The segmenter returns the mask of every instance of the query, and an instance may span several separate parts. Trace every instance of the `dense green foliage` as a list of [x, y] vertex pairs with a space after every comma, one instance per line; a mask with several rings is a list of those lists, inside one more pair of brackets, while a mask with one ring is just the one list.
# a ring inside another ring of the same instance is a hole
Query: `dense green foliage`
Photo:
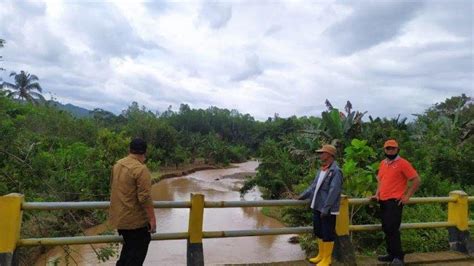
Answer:
[[[110, 169], [114, 162], [127, 153], [127, 145], [131, 137], [142, 137], [149, 142], [148, 165], [154, 172], [162, 166], [178, 166], [202, 158], [209, 163], [226, 165], [231, 162], [242, 162], [253, 156], [258, 157], [261, 162], [256, 176], [245, 183], [242, 193], [256, 185], [260, 186], [264, 197], [270, 199], [291, 198], [305, 189], [312, 180], [319, 165], [314, 150], [324, 143], [334, 143], [338, 149], [338, 161], [345, 176], [344, 193], [352, 197], [366, 197], [374, 192], [376, 185], [375, 176], [379, 162], [383, 157], [381, 146], [387, 138], [396, 138], [401, 144], [401, 155], [411, 161], [422, 178], [422, 185], [416, 196], [445, 196], [452, 190], [462, 189], [472, 195], [474, 191], [474, 109], [471, 98], [464, 95], [448, 99], [444, 102], [433, 106], [408, 123], [406, 119], [369, 118], [365, 123], [362, 119], [365, 113], [353, 111], [349, 101], [343, 113], [327, 102], [328, 109], [318, 117], [273, 117], [264, 122], [255, 121], [253, 117], [235, 111], [213, 107], [206, 109], [192, 109], [183, 103], [177, 112], [170, 108], [162, 113], [155, 113], [134, 102], [119, 115], [100, 109], [94, 110], [89, 118], [78, 118], [47, 104], [35, 105], [10, 99], [0, 89], [0, 191], [0, 195], [15, 192], [24, 193], [28, 201], [108, 200]], [[81, 233], [83, 228], [101, 221], [104, 217], [102, 212], [56, 212], [52, 214], [26, 214], [23, 235], [38, 237]], [[446, 248], [446, 232], [441, 230], [408, 230], [403, 235], [407, 251], [422, 251]], [[445, 219], [445, 206], [421, 205], [406, 208], [404, 221], [440, 221]], [[355, 233], [353, 239], [362, 252], [383, 248], [381, 233]], [[309, 225], [312, 217], [306, 208], [284, 208], [283, 219], [291, 225]], [[377, 207], [351, 208], [351, 219], [354, 224], [377, 223]], [[309, 250], [314, 247], [307, 236], [301, 245]]]
[[[132, 137], [143, 137], [149, 144], [147, 165], [155, 172], [162, 166], [176, 166], [185, 163], [192, 163], [199, 158], [213, 164], [227, 165], [231, 162], [242, 162], [253, 156], [260, 159], [257, 176], [246, 181], [241, 193], [259, 185], [265, 199], [292, 198], [306, 188], [312, 181], [319, 166], [314, 151], [324, 143], [334, 144], [338, 149], [337, 160], [344, 173], [344, 193], [352, 197], [365, 197], [374, 193], [376, 186], [375, 176], [383, 153], [381, 147], [387, 138], [396, 138], [401, 145], [401, 155], [411, 161], [423, 180], [417, 196], [446, 196], [450, 191], [461, 189], [474, 196], [474, 107], [472, 99], [465, 95], [453, 97], [431, 107], [408, 123], [406, 118], [374, 118], [369, 116], [367, 121], [363, 121], [366, 112], [354, 111], [349, 100], [342, 113], [326, 99], [327, 110], [318, 117], [273, 117], [264, 122], [257, 121], [251, 116], [237, 111], [211, 107], [207, 109], [193, 109], [183, 103], [176, 112], [170, 108], [162, 113], [155, 113], [134, 102], [119, 115], [97, 108], [86, 118], [77, 118], [67, 112], [58, 110], [53, 103], [44, 101], [38, 77], [23, 71], [9, 75], [14, 79], [11, 83], [0, 80], [0, 195], [16, 192], [24, 194], [27, 201], [87, 201], [108, 199], [110, 170], [115, 161], [127, 154], [127, 145]], [[23, 237], [62, 236], [83, 233], [83, 229], [102, 222], [106, 216], [100, 211], [57, 211], [53, 212], [25, 212], [22, 230]], [[402, 234], [405, 251], [433, 251], [447, 248], [447, 232], [443, 229], [409, 230]], [[417, 205], [405, 207], [404, 222], [446, 221], [446, 205]], [[383, 232], [360, 232], [351, 236], [355, 245], [362, 253], [383, 252]], [[283, 208], [281, 215], [286, 224], [297, 226], [311, 224], [311, 213], [305, 208]], [[350, 212], [353, 225], [378, 223], [376, 204], [364, 207], [352, 207]], [[314, 240], [307, 235], [301, 238], [301, 246], [310, 253], [314, 247]], [[115, 254], [109, 249], [97, 251], [98, 257], [104, 260]], [[0, 49], [6, 42], [0, 38]], [[471, 221], [474, 210], [471, 204]]]
[[[97, 109], [91, 118], [78, 119], [68, 113], [45, 105], [37, 106], [11, 100], [3, 95], [0, 99], [0, 121], [1, 125], [0, 154], [0, 193], [21, 192], [29, 197], [48, 200], [99, 200], [107, 197], [110, 168], [115, 161], [127, 153], [127, 146], [131, 137], [142, 137], [149, 142], [148, 164], [152, 170], [157, 170], [160, 166], [179, 165], [185, 162], [191, 162], [197, 158], [203, 158], [210, 163], [225, 164], [245, 161], [258, 148], [257, 141], [250, 142], [248, 132], [257, 131], [259, 124], [247, 115], [242, 115], [237, 112], [212, 107], [206, 110], [191, 110], [184, 104], [178, 113], [169, 110], [161, 115], [157, 115], [134, 103], [119, 116]], [[196, 122], [193, 117], [201, 116]], [[61, 197], [51, 192], [61, 193]]]
[[[399, 119], [373, 118], [369, 116], [369, 121], [364, 122], [360, 119], [365, 113], [352, 111], [350, 102], [345, 106], [345, 114], [336, 109], [327, 101], [328, 110], [322, 113], [321, 119], [289, 118], [286, 123], [298, 125], [275, 139], [264, 142], [260, 150], [261, 163], [256, 176], [247, 182], [241, 192], [244, 192], [255, 185], [261, 187], [264, 197], [275, 199], [290, 197], [302, 192], [312, 181], [319, 166], [313, 151], [323, 143], [332, 143], [338, 147], [338, 162], [344, 172], [344, 194], [353, 197], [367, 197], [376, 191], [376, 175], [379, 162], [384, 157], [382, 149], [384, 141], [390, 138], [396, 138], [401, 146], [401, 155], [409, 160], [417, 170], [423, 182], [416, 196], [447, 196], [450, 191], [463, 190], [472, 195], [474, 191], [474, 105], [470, 97], [464, 95], [448, 99], [444, 102], [435, 105], [416, 117], [413, 121], [407, 123], [407, 119]], [[408, 230], [403, 235], [406, 251], [416, 251], [439, 250], [447, 247], [446, 230], [442, 229], [436, 230]], [[420, 205], [406, 207], [404, 222], [436, 221], [446, 220], [446, 206]], [[374, 205], [364, 207], [352, 207], [350, 211], [352, 224], [368, 224], [379, 223], [377, 209]], [[382, 233], [354, 233], [353, 238], [357, 247], [363, 250], [381, 250], [383, 246]], [[307, 209], [299, 208], [284, 208], [283, 219], [290, 225], [311, 225], [311, 215]], [[310, 244], [312, 238], [306, 237], [302, 239], [302, 247], [311, 252], [314, 245]]]
[[[134, 103], [119, 116], [103, 110], [95, 110], [90, 118], [76, 118], [69, 113], [47, 105], [34, 105], [27, 102], [10, 99], [5, 92], [0, 90], [0, 169], [0, 195], [16, 192], [24, 194], [27, 201], [80, 201], [109, 200], [109, 180], [111, 168], [115, 161], [127, 154], [129, 141], [133, 137], [143, 137], [149, 142], [149, 148], [147, 165], [155, 172], [161, 166], [178, 166], [183, 163], [191, 162], [198, 158], [203, 159], [210, 163], [226, 165], [231, 162], [241, 162], [248, 159], [252, 150], [258, 149], [257, 142], [245, 134], [255, 131], [258, 124], [250, 116], [223, 109], [191, 110], [184, 105], [179, 112], [168, 111], [161, 115], [155, 114]], [[62, 236], [82, 233], [84, 229], [102, 221], [105, 217], [103, 212], [73, 211], [44, 212], [28, 212], [24, 214], [23, 237]], [[203, 127], [201, 121], [207, 121]]]

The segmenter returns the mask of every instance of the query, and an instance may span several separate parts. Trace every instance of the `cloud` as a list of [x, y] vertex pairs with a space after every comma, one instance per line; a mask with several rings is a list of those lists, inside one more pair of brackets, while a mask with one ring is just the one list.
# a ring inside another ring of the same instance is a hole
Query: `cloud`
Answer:
[[245, 67], [241, 70], [242, 71], [230, 79], [233, 81], [240, 81], [244, 80], [261, 75], [263, 71], [262, 67], [260, 66], [259, 59], [257, 55], [253, 55], [246, 58]]
[[127, 20], [121, 13], [116, 6], [111, 3], [103, 2], [90, 2], [86, 4], [63, 4], [64, 11], [59, 14], [55, 20], [58, 24], [64, 25], [59, 30], [66, 32], [75, 32], [74, 36], [72, 40], [78, 43], [82, 43], [92, 53], [96, 56], [136, 56], [146, 49], [152, 49], [157, 47], [153, 43], [142, 39], [134, 30]]
[[[45, 3], [37, 1], [17, 1], [16, 3], [15, 1], [16, 11], [24, 15], [27, 15], [31, 17], [35, 17], [40, 16], [45, 14], [47, 5]], [[7, 5], [12, 4], [12, 2], [8, 3], [9, 2], [4, 3]]]
[[185, 102], [194, 108], [206, 108], [212, 105], [251, 114], [262, 121], [278, 112], [282, 117], [294, 115], [319, 115], [325, 109], [324, 102], [327, 98], [337, 107], [342, 108], [349, 99], [356, 110], [367, 111], [373, 116], [408, 116], [421, 112], [427, 107], [448, 97], [465, 93], [472, 96], [473, 86], [473, 22], [471, 1], [368, 1], [356, 2], [334, 1], [304, 1], [212, 2], [206, 1], [179, 3], [165, 1], [141, 3], [136, 1], [96, 2], [78, 2], [62, 1], [34, 2], [3, 0], [0, 10], [0, 38], [7, 40], [6, 46], [0, 50], [3, 60], [0, 65], [8, 70], [0, 73], [0, 77], [7, 81], [9, 71], [25, 70], [39, 77], [42, 87], [60, 100], [88, 108], [101, 108], [118, 113], [134, 100], [152, 110], [166, 110], [170, 104], [176, 107]]
[[350, 5], [352, 8], [352, 13], [346, 18], [327, 29], [326, 33], [331, 38], [331, 42], [341, 54], [347, 55], [361, 50], [366, 49], [397, 36], [404, 25], [412, 19], [422, 7], [423, 3], [419, 1], [360, 1]]
[[210, 27], [214, 29], [218, 29], [224, 27], [229, 21], [232, 17], [232, 7], [230, 3], [224, 2], [211, 1], [202, 3], [201, 9], [199, 15], [199, 21], [207, 23]]
[[473, 27], [473, 23], [474, 19], [472, 15], [474, 12], [474, 2], [469, 0], [453, 0], [448, 3], [444, 1], [440, 0], [429, 1], [429, 5], [426, 6], [426, 11], [429, 12], [429, 22], [434, 23], [447, 30], [459, 36], [464, 36], [473, 35], [474, 31]]
[[146, 1], [144, 4], [144, 5], [149, 11], [153, 13], [153, 15], [161, 14], [166, 11], [171, 7], [169, 2], [164, 1]]
[[267, 31], [266, 29], [265, 36], [269, 36], [274, 34], [277, 33], [282, 30], [282, 26], [280, 25], [272, 25]]
[[0, 20], [2, 39], [6, 39], [6, 43], [4, 56], [5, 60], [9, 60], [13, 58], [25, 64], [32, 64], [40, 60], [42, 64], [58, 64], [63, 63], [68, 52], [66, 46], [62, 43], [61, 38], [49, 30], [47, 23], [43, 18], [46, 14], [46, 5], [42, 3], [32, 2], [15, 1], [15, 2], [5, 2], [0, 9]]

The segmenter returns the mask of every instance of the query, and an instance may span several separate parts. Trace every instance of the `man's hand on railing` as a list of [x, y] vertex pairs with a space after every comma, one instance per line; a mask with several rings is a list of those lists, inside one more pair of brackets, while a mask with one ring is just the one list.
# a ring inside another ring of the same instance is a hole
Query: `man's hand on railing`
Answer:
[[371, 195], [373, 196], [369, 196], [369, 200], [374, 201], [379, 201], [379, 199], [378, 195]]
[[283, 193], [284, 198], [297, 200], [301, 200], [298, 194], [296, 194], [293, 192], [288, 191], [288, 192]]
[[408, 202], [410, 197], [406, 195], [403, 195], [401, 199], [400, 198], [399, 203], [398, 205], [402, 204], [406, 205]]

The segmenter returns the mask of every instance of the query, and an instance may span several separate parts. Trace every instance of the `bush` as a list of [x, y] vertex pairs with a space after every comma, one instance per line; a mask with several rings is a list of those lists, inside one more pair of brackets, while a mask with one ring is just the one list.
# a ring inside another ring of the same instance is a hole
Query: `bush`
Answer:
[[246, 161], [249, 157], [250, 152], [248, 148], [244, 146], [240, 145], [236, 145], [234, 146], [230, 146], [228, 150], [228, 155], [227, 155], [231, 162], [238, 163], [240, 163]]
[[[422, 252], [444, 250], [448, 248], [448, 234], [446, 229], [422, 229], [420, 230], [408, 230], [402, 233], [402, 240], [407, 251], [408, 252]], [[407, 223], [425, 222], [446, 221], [447, 219], [447, 209], [438, 204], [423, 205], [419, 204], [420, 205], [406, 206], [404, 212], [404, 217], [403, 221]]]

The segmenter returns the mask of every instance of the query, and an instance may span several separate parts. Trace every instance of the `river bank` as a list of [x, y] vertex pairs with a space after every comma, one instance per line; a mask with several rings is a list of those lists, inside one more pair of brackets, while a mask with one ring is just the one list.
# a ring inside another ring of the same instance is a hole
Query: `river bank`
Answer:
[[[241, 197], [239, 190], [247, 176], [254, 175], [259, 162], [251, 161], [223, 169], [215, 169], [198, 171], [181, 177], [165, 178], [153, 185], [152, 189], [153, 201], [188, 201], [190, 193], [197, 193], [204, 194], [206, 199], [211, 201], [222, 200], [230, 201], [241, 200], [261, 200], [261, 194], [257, 188]], [[304, 254], [299, 247], [288, 243], [288, 236], [264, 236], [262, 237], [252, 237], [213, 239], [205, 239], [205, 251], [206, 265], [213, 265], [225, 263], [235, 263], [268, 262], [274, 260], [296, 260], [304, 258]], [[238, 230], [268, 228], [279, 228], [284, 226], [279, 222], [262, 214], [261, 208], [250, 207], [242, 208], [206, 209], [203, 229], [208, 231], [219, 230]], [[69, 261], [78, 265], [114, 265], [116, 253], [105, 263], [97, 259], [97, 253], [102, 253], [100, 248], [107, 247], [107, 244], [93, 245], [72, 246], [67, 249], [57, 247], [49, 251], [35, 265], [47, 265], [52, 262], [56, 265], [65, 265], [66, 250], [69, 255]], [[168, 241], [152, 241], [145, 265], [186, 265], [186, 240], [170, 240]], [[157, 220], [157, 233], [182, 232], [187, 231], [189, 210], [184, 209], [155, 209]], [[109, 251], [120, 252], [120, 244], [108, 248]], [[236, 247], [246, 256], [242, 257], [234, 252]], [[194, 167], [189, 167], [180, 171], [192, 171]], [[94, 232], [98, 234], [107, 229], [103, 228]], [[180, 174], [176, 169], [171, 169], [176, 174]], [[171, 173], [162, 171], [162, 175]]]
[[[35, 261], [35, 266], [54, 265], [59, 265], [68, 264], [68, 261], [77, 265], [91, 265], [90, 261], [97, 261], [98, 255], [113, 249], [117, 253], [119, 250], [117, 245], [101, 244], [96, 244], [92, 245], [79, 245], [68, 247], [51, 247], [31, 248], [27, 256], [26, 253], [21, 261]], [[224, 167], [212, 164], [207, 164], [202, 160], [196, 160], [196, 162], [192, 164], [186, 164], [175, 167], [163, 167], [156, 171], [151, 173], [152, 177], [152, 184], [154, 185], [161, 180], [171, 178], [180, 177], [203, 170], [220, 169], [228, 168], [233, 166]], [[108, 234], [115, 232], [113, 230], [109, 229], [106, 222], [94, 225], [91, 221], [82, 225], [89, 224], [82, 232], [85, 236]], [[84, 256], [78, 256], [78, 254], [87, 254]]]
[[175, 177], [179, 177], [193, 173], [197, 171], [214, 169], [218, 169], [222, 168], [216, 165], [203, 163], [198, 162], [198, 163], [189, 164], [183, 165], [177, 167], [164, 167], [155, 172], [152, 172], [152, 182], [153, 184], [163, 179], [171, 178]]
[[[197, 160], [193, 163], [181, 165], [177, 167], [162, 167], [157, 171], [152, 173], [152, 183], [154, 184], [161, 180], [170, 178], [179, 177], [187, 175], [194, 173], [198, 171], [218, 169], [222, 169], [235, 168], [233, 164], [226, 166], [218, 165], [214, 164], [206, 163], [202, 160]], [[242, 178], [237, 176], [234, 178]], [[251, 172], [247, 174], [252, 174]]]
[[[249, 161], [230, 168], [200, 171], [182, 177], [165, 179], [154, 185], [152, 192], [154, 200], [169, 200], [178, 201], [189, 200], [191, 193], [203, 194], [206, 201], [248, 201], [261, 200], [261, 193], [257, 187], [242, 196], [239, 192], [247, 175], [255, 175], [258, 161]], [[263, 262], [291, 260], [295, 258], [301, 259], [305, 257], [299, 246], [288, 243], [289, 236], [267, 236], [228, 238], [205, 239], [204, 244], [204, 256], [206, 265], [217, 265], [225, 263], [240, 263]], [[260, 207], [247, 207], [243, 208], [206, 208], [204, 212], [203, 231], [220, 231], [280, 228], [285, 226], [278, 221], [262, 214]], [[170, 241], [153, 241], [150, 245], [149, 254], [144, 265], [186, 265], [186, 240], [174, 240]], [[157, 229], [158, 233], [187, 231], [189, 216], [189, 211], [184, 209], [157, 209], [155, 213], [160, 224]]]

